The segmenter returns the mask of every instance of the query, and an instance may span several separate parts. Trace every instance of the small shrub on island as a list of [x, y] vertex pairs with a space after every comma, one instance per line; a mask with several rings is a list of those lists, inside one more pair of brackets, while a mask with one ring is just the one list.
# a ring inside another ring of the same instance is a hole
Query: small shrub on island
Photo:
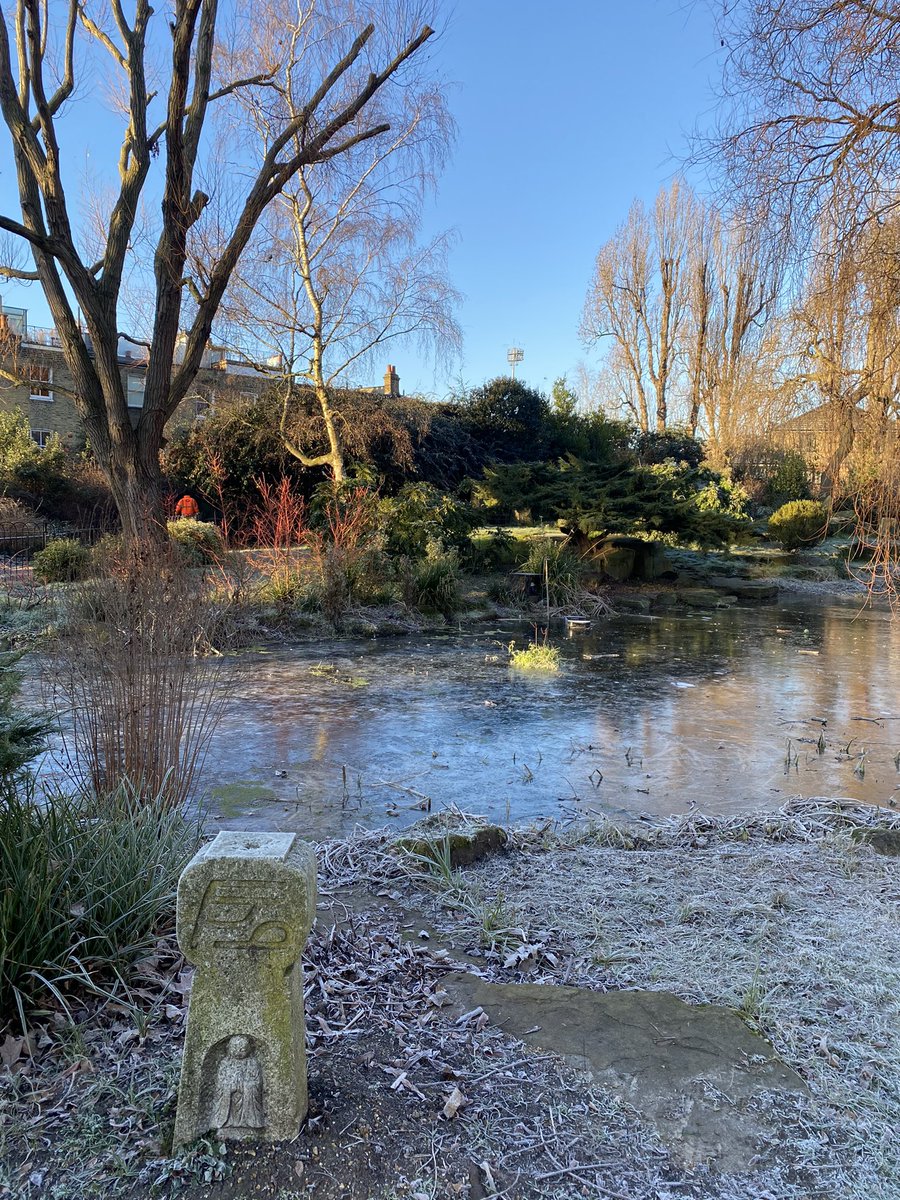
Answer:
[[810, 500], [795, 500], [783, 505], [769, 518], [768, 529], [771, 536], [780, 541], [784, 549], [789, 551], [820, 542], [826, 537], [828, 526], [828, 515], [825, 507], [821, 502]]

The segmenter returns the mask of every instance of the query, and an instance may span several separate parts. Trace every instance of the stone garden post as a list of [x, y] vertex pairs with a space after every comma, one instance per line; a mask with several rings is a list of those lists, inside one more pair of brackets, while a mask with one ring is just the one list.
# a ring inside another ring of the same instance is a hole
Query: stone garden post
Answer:
[[211, 1131], [222, 1139], [288, 1140], [297, 1134], [308, 1107], [301, 955], [315, 912], [315, 858], [311, 847], [294, 834], [222, 832], [193, 858], [180, 878], [177, 903], [177, 937], [185, 957], [197, 966], [190, 999], [174, 1139], [176, 1147]]

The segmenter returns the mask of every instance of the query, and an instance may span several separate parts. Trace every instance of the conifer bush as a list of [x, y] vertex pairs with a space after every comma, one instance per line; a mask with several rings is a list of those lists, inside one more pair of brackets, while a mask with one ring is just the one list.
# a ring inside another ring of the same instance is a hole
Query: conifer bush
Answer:
[[822, 541], [827, 534], [828, 520], [826, 508], [821, 502], [810, 500], [796, 500], [785, 504], [773, 513], [768, 522], [769, 535], [781, 542], [784, 549], [789, 551]]
[[91, 563], [91, 553], [88, 547], [76, 539], [64, 538], [51, 541], [33, 556], [32, 565], [34, 574], [42, 583], [72, 582], [84, 578], [88, 573]]

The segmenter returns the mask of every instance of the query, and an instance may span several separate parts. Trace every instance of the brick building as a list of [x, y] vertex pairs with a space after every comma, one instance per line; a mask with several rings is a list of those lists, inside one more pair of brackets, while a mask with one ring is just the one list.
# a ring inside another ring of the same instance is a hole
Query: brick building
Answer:
[[[84, 434], [73, 394], [74, 384], [55, 330], [30, 325], [26, 309], [9, 307], [0, 303], [0, 333], [7, 344], [7, 369], [21, 379], [20, 383], [0, 379], [0, 409], [8, 411], [18, 408], [26, 415], [33, 439], [42, 447], [53, 434], [58, 434], [65, 446], [77, 445]], [[169, 422], [169, 430], [194, 421], [217, 403], [258, 398], [272, 385], [271, 377], [250, 363], [232, 356], [223, 348], [210, 346], [204, 356], [203, 364], [189, 393]], [[142, 406], [148, 349], [123, 337], [119, 339], [118, 358], [129, 407], [136, 422]]]

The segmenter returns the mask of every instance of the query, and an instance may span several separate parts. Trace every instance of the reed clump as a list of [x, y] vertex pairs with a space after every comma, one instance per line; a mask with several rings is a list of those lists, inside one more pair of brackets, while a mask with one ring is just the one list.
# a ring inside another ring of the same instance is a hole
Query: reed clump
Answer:
[[514, 641], [508, 644], [509, 662], [510, 667], [516, 670], [539, 673], [557, 673], [560, 669], [560, 651], [545, 639], [541, 641], [536, 638], [533, 642], [523, 648], [517, 648]]

